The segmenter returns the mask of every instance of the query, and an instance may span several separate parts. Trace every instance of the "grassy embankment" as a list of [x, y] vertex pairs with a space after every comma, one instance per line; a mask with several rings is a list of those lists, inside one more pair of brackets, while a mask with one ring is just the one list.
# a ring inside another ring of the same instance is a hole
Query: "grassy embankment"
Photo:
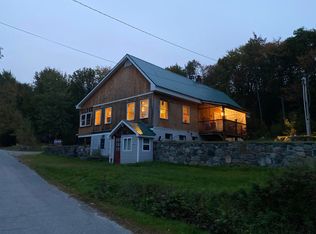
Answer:
[[[214, 167], [205, 167], [177, 165], [156, 162], [131, 165], [120, 165], [118, 166], [110, 165], [102, 161], [85, 161], [75, 158], [70, 158], [40, 154], [42, 155], [26, 156], [20, 159], [36, 171], [43, 177], [50, 182], [76, 197], [91, 204], [107, 214], [109, 216], [136, 232], [157, 233], [199, 233], [204, 231], [192, 225], [183, 222], [156, 216], [147, 212], [143, 212], [138, 209], [132, 204], [137, 194], [132, 195], [128, 193], [136, 193], [141, 190], [146, 189], [148, 185], [154, 192], [160, 189], [172, 190], [174, 192], [187, 193], [191, 194], [200, 193], [218, 194], [222, 192], [231, 193], [242, 189], [249, 190], [254, 183], [261, 184], [265, 183], [272, 173], [279, 173], [280, 169], [274, 169], [254, 167], [237, 166], [233, 167], [224, 166]], [[141, 191], [142, 195], [144, 195], [144, 191]]]

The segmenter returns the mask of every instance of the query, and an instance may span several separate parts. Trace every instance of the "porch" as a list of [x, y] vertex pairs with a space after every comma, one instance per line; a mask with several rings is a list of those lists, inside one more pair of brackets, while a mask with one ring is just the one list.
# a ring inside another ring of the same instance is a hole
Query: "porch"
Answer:
[[238, 110], [236, 110], [222, 106], [216, 106], [209, 104], [204, 104], [199, 107], [199, 133], [202, 135], [220, 135], [224, 137], [238, 137], [242, 138], [246, 136], [247, 133], [246, 128], [246, 113]]

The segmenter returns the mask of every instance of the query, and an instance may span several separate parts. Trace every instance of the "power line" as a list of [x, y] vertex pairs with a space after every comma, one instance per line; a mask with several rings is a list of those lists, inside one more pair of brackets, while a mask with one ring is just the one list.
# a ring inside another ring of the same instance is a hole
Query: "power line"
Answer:
[[120, 23], [129, 27], [145, 34], [159, 40], [176, 47], [187, 51], [189, 52], [200, 56], [217, 62], [217, 59], [212, 58], [199, 52], [192, 50], [176, 43], [163, 38], [158, 36], [154, 34], [144, 30], [138, 27], [132, 25], [124, 21], [114, 17], [97, 9], [83, 3], [77, 0], [70, 0], [82, 6], [100, 14], [109, 18]]
[[114, 63], [117, 63], [113, 61], [102, 57], [85, 51], [78, 49], [60, 42], [47, 38], [37, 34], [31, 32], [14, 26], [8, 24], [1, 21], [0, 20], [0, 24], [1, 24], [12, 29], [25, 33], [49, 42], [66, 48], [80, 53], [88, 55], [95, 58], [103, 60], [108, 62], [116, 64]]

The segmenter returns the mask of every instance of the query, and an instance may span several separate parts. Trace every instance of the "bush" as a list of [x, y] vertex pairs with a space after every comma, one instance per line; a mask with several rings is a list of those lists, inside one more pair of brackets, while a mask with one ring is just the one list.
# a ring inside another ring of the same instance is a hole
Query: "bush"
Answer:
[[110, 183], [103, 184], [99, 194], [102, 198], [110, 200], [119, 198], [121, 202], [136, 209], [150, 214], [155, 216], [178, 220], [195, 225], [212, 233], [312, 233], [316, 228], [316, 171], [312, 169], [299, 168], [290, 170], [282, 175], [271, 178], [267, 185], [263, 186], [254, 185], [250, 191], [241, 191], [231, 194], [227, 193], [215, 194], [193, 192], [176, 190], [170, 187], [161, 186], [156, 184], [144, 184], [140, 183], [115, 185]]

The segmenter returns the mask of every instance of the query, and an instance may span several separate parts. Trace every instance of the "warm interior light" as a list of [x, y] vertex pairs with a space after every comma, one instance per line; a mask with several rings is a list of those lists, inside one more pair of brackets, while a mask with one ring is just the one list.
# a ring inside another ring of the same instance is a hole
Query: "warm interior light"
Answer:
[[190, 106], [183, 105], [182, 110], [182, 115], [183, 115], [182, 117], [183, 123], [190, 123]]
[[99, 109], [95, 111], [95, 125], [100, 125], [101, 123], [101, 117], [102, 111], [103, 110]]
[[146, 118], [148, 118], [149, 106], [149, 100], [147, 99], [143, 99], [145, 100], [141, 100], [140, 103], [140, 117], [141, 119]]
[[225, 108], [224, 111], [225, 119], [227, 120], [234, 121], [238, 121], [236, 122], [240, 123], [246, 124], [246, 113], [242, 112], [227, 108]]
[[107, 124], [111, 123], [112, 109], [111, 107], [107, 107], [109, 108], [105, 108], [105, 124]]
[[127, 106], [127, 120], [132, 121], [130, 120], [134, 120], [135, 116], [135, 102], [131, 102], [133, 103], [128, 103]]
[[168, 102], [160, 100], [160, 118], [163, 119], [168, 119]]

